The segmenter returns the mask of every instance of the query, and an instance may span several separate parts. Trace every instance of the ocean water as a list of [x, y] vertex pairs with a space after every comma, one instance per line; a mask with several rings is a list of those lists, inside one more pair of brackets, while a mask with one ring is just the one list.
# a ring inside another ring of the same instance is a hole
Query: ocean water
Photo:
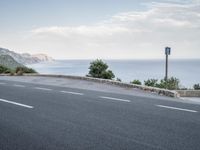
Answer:
[[[109, 69], [112, 70], [116, 77], [121, 79], [121, 80], [125, 82], [129, 82], [135, 79], [137, 79], [143, 81], [151, 78], [162, 79], [164, 78], [165, 74], [165, 60], [103, 60], [109, 65]], [[40, 73], [53, 74], [76, 75], [80, 76], [84, 76], [88, 73], [88, 69], [92, 60], [55, 60], [57, 61], [41, 63], [30, 65], [28, 66], [33, 68]], [[169, 76], [173, 76], [179, 78], [181, 82], [182, 87], [192, 88], [193, 84], [200, 83], [200, 60], [170, 60], [169, 63]]]

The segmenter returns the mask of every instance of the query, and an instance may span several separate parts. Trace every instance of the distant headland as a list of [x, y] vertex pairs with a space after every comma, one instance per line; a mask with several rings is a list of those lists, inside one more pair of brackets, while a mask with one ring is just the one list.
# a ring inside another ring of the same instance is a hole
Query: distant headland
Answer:
[[[0, 56], [4, 55], [5, 56], [7, 55], [11, 57], [17, 62], [20, 64], [24, 65], [31, 64], [39, 63], [41, 62], [51, 61], [55, 60], [51, 57], [45, 54], [36, 54], [22, 53], [22, 54], [14, 52], [14, 51], [4, 48], [1, 48], [0, 46]], [[5, 63], [7, 63], [6, 61]]]

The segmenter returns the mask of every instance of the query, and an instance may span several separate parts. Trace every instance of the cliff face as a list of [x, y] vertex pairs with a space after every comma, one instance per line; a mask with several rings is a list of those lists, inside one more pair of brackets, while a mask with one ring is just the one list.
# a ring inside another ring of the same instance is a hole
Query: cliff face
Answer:
[[27, 53], [21, 54], [17, 53], [13, 51], [8, 50], [10, 49], [0, 48], [0, 56], [3, 55], [8, 55], [14, 58], [18, 63], [26, 65], [27, 64], [31, 64], [47, 61], [51, 61], [54, 60], [50, 57], [44, 54], [40, 54], [32, 55]]
[[0, 65], [2, 65], [8, 68], [13, 69], [17, 68], [18, 67], [23, 67], [23, 65], [14, 60], [11, 56], [7, 55], [0, 55]]
[[32, 56], [32, 58], [39, 59], [41, 61], [53, 61], [53, 59], [45, 54], [35, 54], [30, 56]]

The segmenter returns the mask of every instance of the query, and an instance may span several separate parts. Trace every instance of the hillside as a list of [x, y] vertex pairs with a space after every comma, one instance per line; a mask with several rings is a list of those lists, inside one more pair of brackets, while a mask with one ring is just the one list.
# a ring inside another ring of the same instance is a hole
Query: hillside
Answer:
[[6, 67], [11, 69], [15, 69], [17, 67], [23, 66], [23, 65], [14, 60], [11, 56], [7, 55], [0, 55], [0, 65], [2, 65]]
[[50, 57], [44, 54], [38, 54], [32, 55], [27, 53], [21, 54], [15, 52], [8, 49], [2, 48], [0, 48], [0, 56], [3, 55], [8, 55], [14, 58], [14, 60], [20, 63], [20, 64], [24, 64], [24, 65], [28, 64], [32, 64], [46, 61], [50, 61], [54, 60]]

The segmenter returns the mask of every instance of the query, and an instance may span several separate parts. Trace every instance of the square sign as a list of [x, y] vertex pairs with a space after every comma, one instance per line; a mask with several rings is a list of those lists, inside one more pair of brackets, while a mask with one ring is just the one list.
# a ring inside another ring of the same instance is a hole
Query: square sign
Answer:
[[166, 47], [165, 49], [165, 53], [166, 55], [170, 55], [171, 53], [171, 48], [170, 47]]

